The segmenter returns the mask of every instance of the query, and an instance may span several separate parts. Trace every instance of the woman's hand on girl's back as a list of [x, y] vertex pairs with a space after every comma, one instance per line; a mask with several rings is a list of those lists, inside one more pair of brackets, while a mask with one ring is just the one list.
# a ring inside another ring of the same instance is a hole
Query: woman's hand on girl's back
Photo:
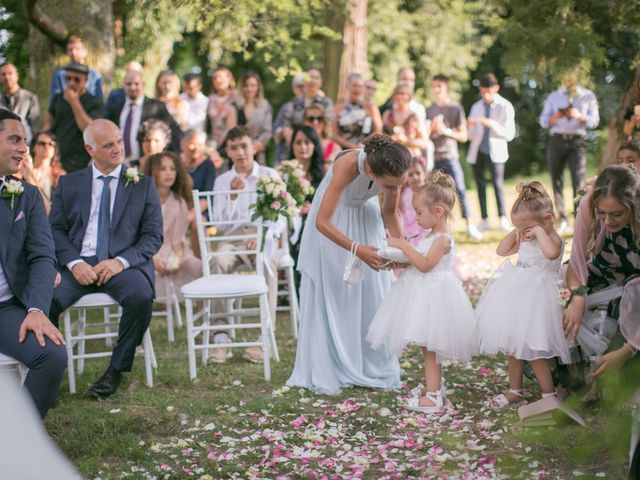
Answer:
[[364, 262], [372, 269], [376, 271], [379, 271], [387, 261], [378, 255], [377, 252], [378, 248], [370, 245], [358, 245], [357, 252], [357, 256]]

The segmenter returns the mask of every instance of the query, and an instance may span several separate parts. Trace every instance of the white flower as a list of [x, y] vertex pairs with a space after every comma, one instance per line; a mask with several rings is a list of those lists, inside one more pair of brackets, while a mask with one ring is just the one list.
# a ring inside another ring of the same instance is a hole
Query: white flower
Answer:
[[137, 167], [128, 167], [125, 173], [125, 177], [126, 179], [125, 188], [131, 182], [134, 184], [140, 183], [139, 182], [142, 175], [138, 170]]
[[5, 184], [5, 189], [8, 194], [15, 195], [19, 195], [23, 193], [24, 191], [24, 187], [22, 186], [22, 182], [21, 182], [17, 180], [10, 179], [12, 180], [8, 180]]

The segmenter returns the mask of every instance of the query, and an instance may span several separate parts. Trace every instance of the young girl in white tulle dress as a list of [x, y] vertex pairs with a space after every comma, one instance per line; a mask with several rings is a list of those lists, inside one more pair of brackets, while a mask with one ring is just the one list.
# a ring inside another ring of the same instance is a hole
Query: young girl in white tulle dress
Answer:
[[515, 266], [508, 260], [503, 263], [486, 287], [476, 307], [476, 315], [479, 331], [479, 353], [492, 355], [501, 352], [507, 355], [508, 361], [509, 390], [490, 399], [490, 404], [496, 408], [524, 404], [523, 381], [524, 361], [528, 361], [532, 367], [544, 398], [555, 395], [549, 359], [558, 356], [565, 362], [569, 361], [568, 345], [563, 332], [563, 311], [559, 298], [562, 279], [560, 271], [563, 249], [563, 241], [554, 229], [552, 201], [541, 182], [535, 181], [518, 185], [518, 196], [511, 210], [511, 220], [515, 228], [499, 244], [496, 251], [498, 255], [507, 257], [517, 253], [518, 259]]
[[408, 259], [407, 268], [394, 284], [376, 314], [369, 329], [367, 339], [374, 348], [384, 348], [389, 352], [399, 356], [407, 344], [421, 345], [425, 361], [425, 388], [412, 389], [413, 396], [406, 404], [407, 408], [427, 413], [439, 411], [443, 407], [445, 392], [441, 374], [441, 361], [468, 361], [476, 351], [476, 335], [473, 308], [460, 282], [453, 274], [451, 268], [455, 250], [454, 240], [449, 232], [448, 224], [457, 195], [454, 182], [449, 175], [437, 172], [429, 177], [423, 187], [414, 193], [412, 201], [418, 224], [431, 232], [415, 247], [404, 238], [389, 238], [389, 246], [400, 249]]

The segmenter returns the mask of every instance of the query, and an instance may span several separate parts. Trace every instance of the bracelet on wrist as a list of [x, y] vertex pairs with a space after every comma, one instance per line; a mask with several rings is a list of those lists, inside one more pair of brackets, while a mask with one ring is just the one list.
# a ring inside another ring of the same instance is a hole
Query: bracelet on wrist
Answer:
[[570, 287], [571, 295], [571, 299], [575, 296], [581, 296], [586, 297], [586, 296], [588, 292], [588, 287], [584, 285], [579, 285], [579, 286], [571, 288]]
[[623, 347], [630, 351], [633, 357], [634, 356], [638, 353], [638, 350], [631, 345], [627, 342], [628, 343], [624, 343]]

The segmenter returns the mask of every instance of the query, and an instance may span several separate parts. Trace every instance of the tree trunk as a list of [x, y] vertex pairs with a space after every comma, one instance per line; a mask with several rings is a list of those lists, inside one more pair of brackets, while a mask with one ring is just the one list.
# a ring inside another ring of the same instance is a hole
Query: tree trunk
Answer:
[[626, 113], [629, 108], [633, 108], [637, 98], [640, 98], [640, 66], [635, 69], [633, 78], [630, 85], [622, 99], [620, 107], [617, 114], [610, 122], [608, 128], [608, 140], [601, 160], [603, 165], [609, 165], [616, 162], [617, 154], [620, 145], [626, 140], [626, 136], [623, 131], [624, 119]]
[[348, 16], [344, 28], [343, 42], [344, 46], [340, 65], [339, 80], [339, 87], [337, 100], [342, 102], [346, 89], [346, 78], [352, 73], [359, 73], [365, 77], [368, 77], [367, 45], [367, 0], [348, 0], [347, 8], [348, 10]]
[[71, 2], [66, 0], [31, 0], [25, 5], [35, 11], [28, 10], [29, 26], [29, 84], [42, 101], [42, 108], [47, 108], [51, 75], [55, 69], [68, 63], [65, 42], [69, 35], [79, 35], [83, 40], [88, 50], [87, 65], [98, 71], [103, 75], [103, 85], [110, 88], [115, 57], [112, 5], [112, 0], [75, 0]]
[[[343, 39], [335, 40], [328, 38], [324, 40], [324, 54], [323, 89], [330, 98], [336, 99], [339, 91], [339, 79], [341, 60], [343, 53]], [[337, 32], [344, 32], [346, 14], [346, 7], [344, 1], [335, 1], [330, 3], [326, 10], [326, 26]]]

